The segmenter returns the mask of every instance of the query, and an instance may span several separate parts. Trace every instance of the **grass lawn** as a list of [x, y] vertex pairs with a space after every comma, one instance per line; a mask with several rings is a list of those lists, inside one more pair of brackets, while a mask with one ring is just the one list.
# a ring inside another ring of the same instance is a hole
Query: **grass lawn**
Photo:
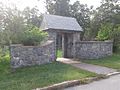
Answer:
[[29, 67], [18, 69], [14, 72], [15, 73], [11, 72], [10, 67], [10, 63], [9, 65], [10, 61], [8, 60], [4, 60], [2, 61], [1, 59], [0, 64], [0, 90], [30, 90], [36, 88], [47, 86], [53, 84], [62, 82], [68, 80], [79, 79], [88, 77], [92, 77], [96, 76], [96, 74], [86, 71], [75, 68], [69, 65], [64, 64], [57, 62], [56, 62], [49, 64], [38, 66]]
[[109, 57], [104, 58], [95, 60], [82, 60], [83, 62], [92, 64], [104, 66], [116, 69], [120, 70], [120, 54], [115, 54]]

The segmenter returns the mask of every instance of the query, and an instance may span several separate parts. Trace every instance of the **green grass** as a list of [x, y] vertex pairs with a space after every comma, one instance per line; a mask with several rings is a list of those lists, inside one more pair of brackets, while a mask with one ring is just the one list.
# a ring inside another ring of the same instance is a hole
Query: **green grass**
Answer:
[[57, 58], [61, 58], [62, 56], [62, 50], [57, 50]]
[[58, 62], [54, 62], [50, 64], [43, 65], [37, 66], [29, 67], [18, 69], [17, 68], [16, 72], [11, 72], [10, 66], [10, 62], [8, 58], [6, 59], [8, 60], [0, 60], [0, 90], [31, 90], [35, 88], [38, 88], [50, 85], [57, 83], [58, 83], [69, 80], [80, 79], [88, 77], [92, 77], [96, 76], [96, 74], [86, 71], [75, 68], [69, 65], [63, 64]]
[[99, 65], [107, 67], [116, 69], [120, 70], [120, 54], [113, 54], [112, 56], [100, 59], [92, 60], [82, 60], [83, 62], [91, 64]]

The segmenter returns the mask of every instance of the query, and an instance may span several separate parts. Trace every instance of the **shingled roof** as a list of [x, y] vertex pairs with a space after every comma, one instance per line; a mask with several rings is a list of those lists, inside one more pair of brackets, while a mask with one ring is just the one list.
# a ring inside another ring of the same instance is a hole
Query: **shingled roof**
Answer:
[[41, 26], [41, 29], [44, 30], [54, 29], [55, 30], [60, 30], [75, 31], [83, 31], [81, 27], [78, 23], [75, 18], [69, 17], [59, 16], [55, 15], [51, 15], [47, 14], [49, 15], [45, 15], [44, 14], [43, 19]]

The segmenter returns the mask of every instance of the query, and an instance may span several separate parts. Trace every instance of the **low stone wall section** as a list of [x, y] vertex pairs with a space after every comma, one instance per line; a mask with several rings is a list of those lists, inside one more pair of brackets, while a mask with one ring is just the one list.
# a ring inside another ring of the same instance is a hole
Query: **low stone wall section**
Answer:
[[15, 44], [17, 45], [12, 45], [10, 46], [11, 60], [11, 67], [13, 68], [17, 68], [26, 66], [39, 65], [48, 63], [52, 62], [56, 60], [56, 56], [55, 43], [52, 41], [48, 41], [47, 43], [41, 46], [26, 46]]
[[75, 47], [75, 53], [74, 57], [76, 58], [87, 59], [96, 59], [108, 56], [112, 55], [113, 51], [113, 42], [111, 41], [79, 41], [81, 42], [76, 42], [75, 45], [74, 49]]

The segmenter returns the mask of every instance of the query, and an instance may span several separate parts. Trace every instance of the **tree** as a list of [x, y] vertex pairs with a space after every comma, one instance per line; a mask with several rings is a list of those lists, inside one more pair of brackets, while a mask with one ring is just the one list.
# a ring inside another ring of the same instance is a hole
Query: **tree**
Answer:
[[[2, 26], [0, 33], [2, 34], [0, 39], [2, 39], [0, 41], [5, 42], [1, 44], [6, 44], [8, 45], [12, 42], [10, 40], [20, 35], [18, 34], [22, 32], [23, 29], [24, 31], [25, 22], [24, 24], [24, 19], [22, 15], [21, 11], [19, 11], [16, 7], [12, 8], [6, 7], [6, 6], [2, 4], [2, 6], [0, 8], [0, 15], [2, 18], [0, 20], [2, 23], [1, 24], [1, 28]], [[17, 41], [17, 38], [16, 39]]]
[[38, 27], [40, 27], [41, 22], [42, 18], [41, 14], [39, 14], [39, 9], [37, 7], [33, 7], [31, 10], [29, 7], [26, 7], [22, 12], [23, 15], [25, 20], [28, 25], [30, 24], [34, 25]]
[[65, 16], [69, 16], [69, 4], [70, 0], [46, 0], [46, 4], [47, 12], [51, 14]]
[[69, 9], [70, 13], [70, 17], [71, 16], [77, 19], [77, 20], [79, 24], [83, 29], [83, 31], [81, 35], [81, 39], [85, 38], [85, 36], [84, 36], [86, 31], [87, 31], [88, 28], [90, 28], [90, 17], [91, 11], [90, 11], [92, 8], [91, 9], [87, 7], [89, 6], [82, 4], [78, 1], [76, 1], [76, 3], [75, 1], [73, 5], [70, 5], [70, 11]]
[[85, 28], [89, 27], [90, 23], [90, 10], [87, 6], [87, 5], [82, 4], [81, 5], [79, 1], [77, 1], [72, 5], [71, 6], [70, 10], [71, 8], [70, 12], [71, 16], [76, 18], [78, 22], [82, 27], [83, 29], [87, 29]]
[[98, 7], [95, 11], [93, 15], [93, 18], [91, 22], [91, 27], [89, 31], [91, 32], [89, 32], [90, 34], [89, 38], [93, 39], [94, 38], [97, 36], [99, 29], [101, 25], [101, 24], [108, 23], [112, 23], [114, 25], [113, 28], [113, 30], [115, 26], [120, 23], [120, 7], [118, 3], [118, 0], [103, 0], [100, 7]]
[[22, 11], [19, 10], [15, 7], [11, 7], [13, 8], [7, 7], [5, 4], [4, 6], [1, 2], [0, 7], [0, 17], [3, 17], [1, 18], [0, 19], [0, 41], [1, 45], [6, 45], [4, 44], [9, 45], [11, 43], [18, 43], [20, 40], [20, 38], [19, 38], [26, 29], [26, 27], [30, 25], [30, 24], [34, 25], [38, 27], [40, 26], [40, 22], [41, 18], [38, 13], [38, 10], [35, 8], [31, 8], [33, 9], [27, 8], [29, 7], [26, 8]]

